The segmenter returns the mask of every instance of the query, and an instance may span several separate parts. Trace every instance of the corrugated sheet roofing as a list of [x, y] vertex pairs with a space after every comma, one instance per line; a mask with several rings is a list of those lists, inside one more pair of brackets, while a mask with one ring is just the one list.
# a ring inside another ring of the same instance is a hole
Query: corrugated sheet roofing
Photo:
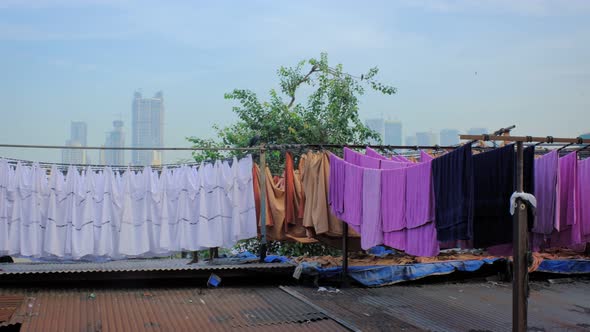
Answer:
[[185, 288], [167, 288], [163, 289], [133, 289], [21, 290], [8, 289], [0, 290], [0, 295], [23, 296], [24, 300], [9, 321], [3, 325], [22, 323], [22, 331], [214, 331], [341, 331], [345, 329], [317, 310], [277, 288], [231, 288], [209, 289]]
[[[0, 275], [21, 274], [56, 273], [99, 272], [128, 272], [151, 271], [188, 271], [211, 270], [228, 270], [251, 269], [269, 269], [292, 268], [295, 266], [290, 263], [254, 263], [240, 264], [230, 261], [220, 261], [216, 263], [210, 263], [204, 262], [195, 264], [187, 265], [190, 260], [184, 259], [132, 259], [128, 260], [123, 260], [103, 262], [76, 262], [66, 263], [62, 262], [50, 263], [0, 263]], [[219, 264], [219, 262], [226, 262], [230, 264]]]

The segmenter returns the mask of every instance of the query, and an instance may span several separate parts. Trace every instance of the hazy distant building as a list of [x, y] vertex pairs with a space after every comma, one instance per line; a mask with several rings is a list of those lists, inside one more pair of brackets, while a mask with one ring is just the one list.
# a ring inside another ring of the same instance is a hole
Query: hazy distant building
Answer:
[[[141, 92], [135, 92], [132, 104], [132, 147], [164, 147], [164, 134], [163, 130], [165, 106], [164, 105], [163, 92], [156, 93], [153, 98], [143, 98]], [[148, 150], [134, 150], [132, 153], [132, 163], [136, 165], [149, 165], [155, 162], [161, 162], [163, 159], [162, 151]]]
[[79, 142], [82, 146], [87, 146], [87, 124], [84, 122], [80, 122], [72, 121], [71, 123], [70, 136], [70, 140]]
[[438, 144], [438, 140], [436, 134], [432, 132], [419, 132], [417, 133], [416, 134], [416, 145], [421, 146], [432, 146]]
[[440, 145], [444, 146], [448, 146], [455, 145], [460, 143], [459, 136], [459, 131], [455, 129], [442, 129], [440, 133]]
[[[87, 124], [84, 122], [72, 121], [70, 127], [70, 138], [66, 140], [65, 145], [68, 146], [82, 147], [87, 146]], [[69, 164], [84, 164], [88, 162], [86, 155], [86, 151], [82, 149], [62, 149], [62, 163]]]
[[580, 135], [581, 138], [586, 139], [590, 139], [590, 133], [588, 133]]
[[405, 142], [404, 145], [413, 146], [417, 145], [416, 136], [406, 136]]
[[[113, 122], [113, 130], [107, 133], [107, 135], [104, 146], [109, 147], [125, 147], [125, 134], [123, 128], [124, 124], [123, 121], [117, 120]], [[103, 164], [110, 165], [125, 165], [125, 157], [124, 150], [104, 150], [104, 157]]]
[[[81, 149], [62, 149], [62, 163], [69, 164], [86, 164], [86, 155], [85, 150]], [[66, 140], [66, 146], [79, 147], [84, 146], [79, 142], [71, 140]]]
[[368, 119], [365, 121], [365, 125], [369, 128], [377, 133], [380, 137], [381, 143], [380, 141], [372, 139], [368, 142], [371, 144], [381, 144], [382, 141], [383, 143], [384, 138], [385, 126], [385, 121], [381, 118], [376, 118], [372, 119]]
[[383, 143], [386, 145], [402, 145], [402, 123], [398, 121], [384, 121], [384, 136]]

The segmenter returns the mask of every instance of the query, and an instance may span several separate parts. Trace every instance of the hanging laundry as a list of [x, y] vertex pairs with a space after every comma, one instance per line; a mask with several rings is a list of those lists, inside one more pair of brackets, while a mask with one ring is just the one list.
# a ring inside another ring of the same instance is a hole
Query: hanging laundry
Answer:
[[365, 168], [369, 168], [378, 169], [380, 168], [381, 159], [376, 158], [366, 155], [361, 154], [348, 148], [344, 148], [344, 160], [355, 165]]
[[551, 236], [550, 243], [551, 247], [564, 247], [576, 245], [582, 243], [582, 230], [581, 224], [578, 220], [579, 208], [578, 198], [577, 174], [578, 164], [576, 152], [572, 152], [565, 156], [558, 159], [558, 167], [557, 196], [555, 230]]
[[437, 233], [437, 237], [439, 241], [444, 241], [469, 240], [473, 235], [473, 170], [471, 145], [467, 144], [458, 148], [451, 152], [437, 158], [432, 161], [432, 177], [435, 201], [435, 217]]
[[381, 207], [381, 188], [382, 170], [366, 168], [363, 172], [362, 208], [362, 224], [360, 228], [361, 230], [361, 247], [366, 250], [378, 245], [383, 244], [383, 233]]
[[431, 155], [426, 152], [422, 150], [420, 152], [420, 162], [426, 162], [431, 161], [435, 158], [431, 156]]
[[536, 222], [532, 230], [535, 233], [549, 235], [553, 232], [556, 215], [556, 207], [558, 163], [558, 152], [554, 150], [535, 160], [535, 189], [534, 194], [537, 200]]
[[365, 151], [365, 155], [370, 157], [379, 159], [384, 160], [388, 160], [390, 159], [386, 157], [380, 154], [380, 153], [369, 147], [366, 147]]
[[578, 161], [577, 183], [579, 196], [578, 202], [579, 210], [579, 215], [578, 222], [580, 223], [581, 233], [583, 237], [582, 242], [590, 242], [590, 158]]
[[499, 148], [473, 156], [474, 182], [474, 216], [473, 231], [474, 247], [479, 248], [485, 248], [489, 246], [508, 243], [512, 243], [513, 216], [509, 213], [510, 197], [515, 190], [515, 167], [516, 163], [514, 145], [510, 144], [504, 147]]

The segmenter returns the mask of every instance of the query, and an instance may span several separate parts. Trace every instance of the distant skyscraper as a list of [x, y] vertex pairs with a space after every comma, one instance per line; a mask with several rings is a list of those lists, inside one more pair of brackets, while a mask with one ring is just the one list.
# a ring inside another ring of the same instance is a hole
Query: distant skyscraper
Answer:
[[71, 124], [71, 133], [70, 138], [72, 141], [76, 141], [78, 142], [83, 146], [87, 146], [87, 124], [84, 122], [80, 122], [72, 121]]
[[[123, 121], [117, 120], [113, 122], [113, 130], [108, 133], [106, 138], [105, 145], [107, 147], [124, 147], [125, 143], [125, 136], [123, 128], [124, 124]], [[103, 163], [109, 165], [125, 165], [124, 150], [104, 150], [104, 159]]]
[[485, 128], [472, 128], [467, 131], [468, 135], [477, 135], [488, 134], [488, 130]]
[[[384, 139], [385, 127], [385, 123], [383, 119], [381, 118], [375, 118], [371, 119], [367, 119], [365, 122], [365, 125], [372, 130], [378, 133], [382, 142]], [[376, 140], [372, 139], [368, 142], [371, 144], [380, 144], [380, 142]]]
[[421, 146], [429, 146], [436, 145], [438, 140], [437, 139], [436, 134], [432, 132], [420, 132], [416, 133], [416, 145]]
[[[156, 93], [153, 98], [142, 98], [141, 92], [135, 92], [132, 107], [132, 147], [164, 147], [164, 138], [163, 128], [165, 107], [162, 92]], [[153, 162], [160, 162], [164, 159], [162, 151], [144, 150], [134, 150], [132, 153], [132, 162], [136, 165], [149, 165]]]
[[[70, 139], [66, 140], [65, 145], [68, 146], [82, 147], [86, 146], [87, 140], [87, 124], [84, 122], [80, 122], [72, 121], [70, 131]], [[62, 162], [66, 164], [83, 164], [87, 163], [86, 151], [82, 149], [62, 149]]]
[[402, 145], [402, 123], [397, 121], [388, 121], [390, 120], [384, 122], [384, 139], [383, 141], [385, 145]]
[[[62, 149], [62, 162], [66, 164], [85, 164], [86, 162], [85, 154], [85, 150], [81, 149]], [[83, 147], [79, 142], [71, 140], [66, 140], [66, 146], [79, 147]]]
[[417, 145], [417, 143], [416, 136], [406, 136], [405, 143], [403, 144], [409, 146], [413, 146]]
[[455, 129], [442, 129], [440, 133], [440, 145], [445, 146], [455, 145], [460, 143], [459, 136], [459, 131]]

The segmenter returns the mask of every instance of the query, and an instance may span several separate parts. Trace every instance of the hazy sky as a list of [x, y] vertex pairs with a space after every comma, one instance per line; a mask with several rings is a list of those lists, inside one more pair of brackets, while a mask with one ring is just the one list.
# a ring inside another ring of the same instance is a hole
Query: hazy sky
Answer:
[[[465, 132], [470, 127], [498, 128], [515, 123], [520, 134], [564, 136], [574, 136], [590, 131], [590, 1], [580, 0], [554, 1], [513, 0], [491, 1], [444, 0], [370, 1], [222, 1], [203, 3], [194, 1], [56, 0], [0, 0], [0, 143], [63, 145], [68, 136], [70, 121], [86, 121], [89, 125], [88, 145], [101, 145], [112, 121], [123, 116], [129, 145], [132, 93], [141, 88], [148, 97], [158, 90], [164, 91], [166, 109], [165, 142], [166, 146], [189, 146], [184, 138], [191, 135], [212, 136], [211, 124], [230, 124], [234, 119], [231, 102], [223, 99], [223, 94], [235, 88], [249, 88], [265, 98], [269, 89], [277, 87], [276, 68], [328, 52], [332, 63], [343, 63], [346, 72], [358, 74], [375, 65], [380, 68], [380, 80], [398, 87], [398, 94], [390, 97], [369, 93], [361, 99], [361, 117], [381, 116], [402, 120], [405, 134], [453, 127]], [[37, 160], [60, 161], [60, 151], [0, 149], [0, 155]], [[170, 161], [190, 155], [169, 153]], [[97, 161], [97, 152], [91, 152], [92, 161]]]

